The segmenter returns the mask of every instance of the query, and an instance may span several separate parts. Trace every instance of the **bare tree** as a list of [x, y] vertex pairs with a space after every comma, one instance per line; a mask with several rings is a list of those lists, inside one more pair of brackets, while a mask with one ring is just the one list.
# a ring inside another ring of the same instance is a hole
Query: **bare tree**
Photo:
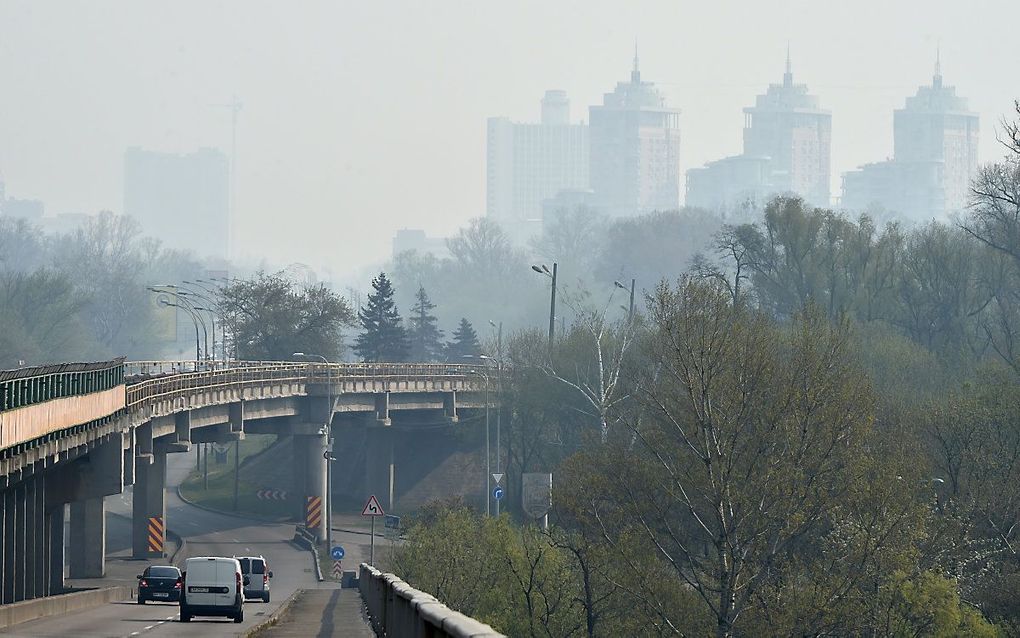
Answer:
[[611, 415], [618, 406], [630, 396], [623, 388], [621, 376], [629, 350], [634, 341], [635, 331], [635, 321], [632, 315], [622, 322], [612, 322], [606, 317], [613, 304], [613, 293], [601, 308], [592, 308], [585, 303], [588, 298], [586, 292], [573, 295], [565, 294], [563, 298], [565, 304], [575, 312], [574, 340], [581, 345], [578, 351], [574, 351], [575, 356], [568, 359], [560, 358], [559, 363], [552, 361], [542, 367], [549, 376], [575, 391], [581, 400], [577, 410], [598, 422], [601, 443], [605, 444], [609, 439]]

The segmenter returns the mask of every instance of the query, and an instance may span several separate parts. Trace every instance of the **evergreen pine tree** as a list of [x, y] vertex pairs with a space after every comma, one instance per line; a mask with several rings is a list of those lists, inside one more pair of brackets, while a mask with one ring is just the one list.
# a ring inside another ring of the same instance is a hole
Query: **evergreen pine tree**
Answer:
[[365, 362], [398, 362], [407, 360], [409, 345], [406, 331], [393, 300], [394, 288], [384, 272], [372, 280], [373, 291], [368, 297], [367, 304], [359, 311], [358, 315], [364, 331], [356, 338], [354, 350]]
[[458, 363], [464, 362], [464, 358], [468, 356], [478, 356], [481, 352], [481, 347], [478, 340], [477, 334], [471, 324], [466, 318], [462, 318], [458, 327], [453, 336], [453, 341], [449, 342], [447, 346], [447, 358], [449, 362]]
[[415, 304], [412, 308], [412, 313], [408, 320], [409, 325], [408, 334], [410, 342], [410, 351], [409, 360], [413, 362], [436, 362], [442, 360], [444, 352], [443, 339], [443, 331], [437, 327], [437, 318], [430, 313], [436, 306], [431, 301], [423, 286], [419, 286]]

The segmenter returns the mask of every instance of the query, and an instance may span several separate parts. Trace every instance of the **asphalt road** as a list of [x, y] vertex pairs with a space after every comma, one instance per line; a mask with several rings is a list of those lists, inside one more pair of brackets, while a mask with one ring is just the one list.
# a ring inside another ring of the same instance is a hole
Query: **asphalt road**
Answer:
[[[328, 581], [321, 583], [317, 581], [311, 554], [289, 543], [294, 531], [293, 525], [259, 523], [194, 507], [180, 500], [173, 488], [167, 488], [167, 526], [185, 538], [185, 545], [176, 560], [179, 565], [189, 556], [263, 555], [274, 573], [271, 583], [271, 603], [251, 602], [244, 604], [244, 623], [237, 624], [228, 619], [198, 618], [187, 624], [179, 622], [179, 609], [177, 603], [149, 603], [139, 606], [133, 601], [118, 602], [70, 615], [43, 619], [19, 625], [0, 635], [15, 636], [57, 637], [212, 636], [231, 636], [241, 634], [263, 620], [298, 589], [335, 589], [337, 585]], [[355, 569], [358, 561], [367, 557], [367, 537], [337, 532], [336, 539], [348, 550], [343, 569]], [[108, 577], [101, 584], [130, 580], [144, 569], [145, 561], [108, 561]], [[190, 454], [175, 454], [168, 459], [167, 486], [175, 486], [187, 475], [195, 458]], [[107, 498], [108, 511], [115, 515], [130, 515], [130, 494]], [[123, 543], [124, 531], [130, 529], [123, 524], [118, 524], [108, 540], [108, 548], [114, 549]], [[360, 618], [351, 618], [351, 623], [364, 623]], [[323, 565], [323, 572], [327, 572], [331, 565]]]

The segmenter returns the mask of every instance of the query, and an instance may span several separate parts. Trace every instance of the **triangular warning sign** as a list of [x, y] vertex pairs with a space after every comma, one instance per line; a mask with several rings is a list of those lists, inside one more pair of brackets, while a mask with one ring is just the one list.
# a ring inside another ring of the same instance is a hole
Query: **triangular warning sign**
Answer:
[[377, 517], [386, 516], [376, 497], [372, 494], [364, 506], [362, 514], [364, 516], [372, 516]]
[[497, 485], [499, 485], [504, 475], [504, 473], [493, 473], [492, 476]]

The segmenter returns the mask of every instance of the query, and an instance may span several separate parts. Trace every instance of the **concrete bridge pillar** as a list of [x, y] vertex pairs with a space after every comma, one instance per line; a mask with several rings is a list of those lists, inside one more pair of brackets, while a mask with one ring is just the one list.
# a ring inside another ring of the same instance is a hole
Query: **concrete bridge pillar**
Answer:
[[65, 544], [64, 540], [65, 524], [65, 505], [62, 503], [50, 510], [46, 517], [49, 537], [47, 547], [47, 554], [46, 561], [49, 567], [47, 589], [46, 594], [50, 595], [62, 593], [64, 589], [64, 562]]
[[244, 433], [244, 406], [243, 401], [239, 401], [228, 405], [228, 418], [231, 432], [236, 433]]
[[25, 599], [31, 599], [36, 597], [36, 579], [37, 567], [36, 562], [40, 547], [38, 541], [41, 525], [38, 521], [41, 511], [37, 510], [37, 499], [38, 485], [41, 481], [34, 474], [25, 484]]
[[48, 596], [49, 535], [47, 526], [46, 501], [46, 483], [44, 474], [40, 474], [36, 481], [35, 494], [34, 521], [34, 533], [36, 544], [33, 562], [34, 574], [34, 597]]
[[456, 391], [452, 391], [443, 394], [443, 408], [444, 416], [453, 423], [458, 422], [459, 418], [457, 412]]
[[70, 508], [70, 578], [101, 578], [105, 576], [105, 546], [106, 540], [105, 517], [105, 499], [103, 496], [72, 502]]
[[318, 434], [311, 435], [295, 434], [293, 438], [293, 445], [295, 461], [294, 470], [294, 484], [301, 497], [298, 501], [298, 520], [308, 526], [309, 530], [320, 539], [326, 539], [326, 460], [324, 456], [326, 449], [326, 436]]
[[20, 523], [17, 516], [17, 500], [15, 486], [10, 486], [3, 492], [4, 510], [4, 535], [3, 539], [4, 551], [2, 604], [8, 604], [15, 601], [16, 557], [16, 531]]
[[187, 410], [178, 412], [174, 415], [175, 425], [175, 435], [177, 443], [188, 444], [191, 442], [191, 410]]
[[13, 602], [25, 600], [26, 570], [26, 536], [27, 493], [25, 483], [21, 482], [14, 488], [15, 530], [13, 547], [14, 551], [12, 571], [11, 575], [13, 582]]
[[[135, 482], [132, 501], [132, 556], [137, 559], [163, 557], [164, 553], [161, 549], [165, 540], [166, 518], [165, 493], [166, 461], [166, 452], [157, 448], [151, 456], [145, 455], [135, 458]], [[156, 544], [150, 545], [150, 525], [154, 525], [152, 537]], [[160, 548], [159, 551], [150, 550], [150, 547]]]

